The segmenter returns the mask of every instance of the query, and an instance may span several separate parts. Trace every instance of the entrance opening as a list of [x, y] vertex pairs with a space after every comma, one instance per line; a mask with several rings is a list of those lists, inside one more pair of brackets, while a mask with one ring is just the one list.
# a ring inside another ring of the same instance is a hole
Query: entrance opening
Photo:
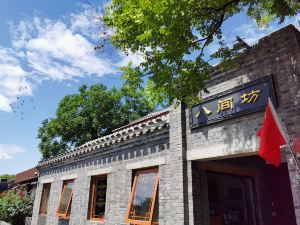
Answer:
[[[194, 214], [201, 215], [200, 210], [209, 214], [208, 216], [202, 215], [202, 219], [207, 218], [205, 222], [195, 222], [195, 224], [216, 225], [280, 225], [285, 224], [292, 225], [296, 225], [295, 213], [292, 196], [288, 171], [286, 163], [282, 163], [278, 168], [267, 164], [257, 156], [226, 159], [207, 162], [195, 162], [193, 165], [193, 196], [198, 196], [194, 201]], [[194, 192], [202, 191], [202, 195]], [[195, 178], [202, 181], [194, 182]], [[200, 204], [196, 201], [203, 201]], [[201, 187], [195, 187], [195, 184]], [[202, 210], [199, 206], [201, 204]]]
[[250, 224], [257, 225], [256, 221], [255, 204], [252, 178], [241, 176], [231, 175], [212, 172], [208, 172], [208, 192], [209, 202], [210, 224], [215, 225], [223, 224], [238, 225]]

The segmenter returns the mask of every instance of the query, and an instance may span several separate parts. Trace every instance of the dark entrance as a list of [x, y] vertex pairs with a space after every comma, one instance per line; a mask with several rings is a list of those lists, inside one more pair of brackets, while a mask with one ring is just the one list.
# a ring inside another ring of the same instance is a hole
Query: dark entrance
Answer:
[[[278, 168], [267, 164], [257, 156], [237, 158], [195, 163], [193, 165], [193, 188], [195, 224], [216, 225], [281, 225], [285, 224], [290, 225], [296, 225], [295, 213], [290, 184], [290, 180], [286, 163], [282, 163]], [[203, 195], [203, 191], [207, 192], [208, 198]], [[203, 222], [203, 218], [206, 218]]]
[[211, 225], [256, 225], [255, 199], [254, 198], [255, 194], [253, 188], [253, 180], [248, 177], [238, 176], [218, 173], [208, 172], [208, 185], [209, 205], [210, 221]]

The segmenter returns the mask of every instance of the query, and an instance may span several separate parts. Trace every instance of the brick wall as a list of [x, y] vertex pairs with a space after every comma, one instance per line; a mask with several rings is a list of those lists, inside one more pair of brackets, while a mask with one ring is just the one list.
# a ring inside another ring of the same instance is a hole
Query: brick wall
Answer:
[[[244, 54], [239, 61], [241, 64], [239, 68], [220, 74], [214, 74], [212, 80], [207, 83], [210, 94], [208, 95], [213, 95], [267, 75], [273, 74], [278, 103], [277, 110], [288, 130], [290, 136], [300, 135], [300, 126], [298, 121], [300, 120], [300, 88], [299, 66], [300, 59], [298, 39], [300, 36], [298, 31], [292, 26], [288, 26], [260, 40], [259, 44], [253, 47]], [[264, 116], [264, 112], [258, 112], [249, 115], [235, 118], [191, 130], [187, 124], [187, 150], [201, 152], [201, 157], [205, 157], [210, 158], [257, 151], [258, 147], [257, 145], [258, 141], [256, 134], [262, 123]], [[216, 152], [211, 151], [211, 156], [207, 152], [208, 146], [211, 149], [220, 149]]]
[[[300, 56], [299, 45], [300, 33], [292, 26], [288, 26], [260, 40], [258, 44], [245, 52], [243, 56], [239, 59], [240, 67], [223, 73], [217, 73], [213, 75], [211, 80], [207, 84], [209, 94], [203, 97], [213, 95], [267, 75], [273, 74], [278, 104], [277, 110], [279, 115], [287, 129], [288, 133], [291, 137], [300, 135]], [[259, 140], [256, 135], [262, 124], [264, 116], [264, 112], [258, 112], [251, 114], [231, 119], [212, 124], [201, 128], [190, 129], [187, 123], [187, 156], [188, 160], [202, 160], [226, 158], [230, 158], [234, 156], [240, 156], [257, 154]], [[287, 155], [290, 174], [291, 185], [294, 201], [297, 221], [300, 225], [300, 182], [299, 173], [297, 176], [292, 160]], [[191, 178], [190, 189], [195, 182], [198, 178], [195, 176]], [[190, 196], [189, 199], [197, 198], [197, 193], [194, 193], [196, 196]], [[188, 110], [186, 110], [187, 122], [189, 115]], [[194, 214], [194, 221], [196, 216]]]
[[185, 196], [187, 186], [186, 173], [185, 175], [186, 169], [185, 149], [184, 142], [185, 135], [184, 124], [184, 117], [181, 103], [175, 101], [171, 108], [169, 118], [170, 122], [170, 126], [169, 130], [170, 134], [170, 150], [166, 157], [166, 165], [160, 167], [160, 181], [159, 185], [160, 193], [160, 209], [159, 207], [160, 218], [159, 225], [165, 225], [174, 224], [179, 225], [188, 224], [188, 206], [186, 201], [184, 201], [188, 199]]
[[[110, 225], [118, 225], [125, 224], [125, 219], [129, 198], [131, 193], [132, 177], [133, 170], [125, 167], [131, 163], [140, 162], [142, 167], [143, 162], [150, 162], [158, 158], [165, 158], [169, 151], [169, 143], [168, 130], [164, 129], [149, 135], [145, 135], [110, 149], [104, 152], [95, 154], [88, 157], [84, 157], [71, 161], [48, 167], [41, 168], [39, 182], [37, 189], [33, 212], [32, 225], [83, 225], [96, 224], [88, 220], [88, 210], [91, 176], [88, 175], [89, 172], [102, 168], [111, 168], [111, 172], [107, 176], [108, 182], [105, 220], [105, 224]], [[70, 219], [68, 220], [59, 220], [56, 213], [62, 189], [63, 182], [62, 178], [69, 177], [75, 177], [74, 188]], [[43, 181], [47, 182], [51, 181], [51, 187], [49, 199], [49, 204], [47, 217], [38, 215], [42, 191]], [[164, 193], [164, 188], [161, 189]]]

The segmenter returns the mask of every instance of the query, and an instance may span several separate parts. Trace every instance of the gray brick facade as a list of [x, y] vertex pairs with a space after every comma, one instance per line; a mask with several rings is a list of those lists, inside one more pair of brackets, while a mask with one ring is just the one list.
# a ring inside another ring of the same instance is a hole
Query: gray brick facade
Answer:
[[[189, 109], [179, 102], [175, 101], [173, 105], [169, 107], [166, 120], [162, 119], [134, 128], [121, 128], [118, 134], [110, 136], [106, 139], [90, 142], [73, 152], [46, 161], [42, 161], [39, 168], [40, 174], [33, 211], [32, 225], [85, 225], [100, 224], [89, 220], [88, 215], [91, 175], [97, 173], [107, 173], [107, 192], [104, 224], [111, 225], [121, 225], [125, 224], [126, 213], [131, 192], [133, 173], [135, 169], [157, 166], [159, 170], [159, 225], [211, 225], [216, 224], [210, 215], [209, 186], [208, 180], [211, 173], [218, 171], [222, 173], [229, 171], [236, 175], [242, 175], [251, 179], [254, 196], [256, 220], [253, 224], [262, 225], [273, 225], [280, 212], [268, 191], [273, 188], [272, 181], [266, 182], [269, 173], [280, 174], [288, 181], [277, 189], [286, 191], [286, 199], [291, 198], [289, 202], [293, 207], [284, 215], [296, 223], [286, 225], [300, 225], [300, 176], [297, 172], [289, 154], [284, 155], [282, 166], [277, 170], [264, 162], [257, 157], [259, 140], [256, 135], [262, 124], [264, 116], [264, 111], [254, 113], [222, 121], [199, 128], [191, 129], [189, 123]], [[293, 26], [288, 26], [260, 40], [258, 44], [247, 50], [239, 59], [240, 66], [227, 72], [213, 74], [211, 80], [206, 83], [210, 93], [202, 97], [211, 96], [265, 76], [272, 74], [278, 103], [277, 110], [291, 137], [300, 136], [300, 61], [300, 34]], [[56, 212], [62, 189], [63, 179], [75, 178], [70, 220], [61, 220], [56, 216]], [[43, 183], [51, 182], [51, 188], [47, 216], [39, 216], [39, 210]], [[122, 129], [127, 130], [126, 138]]]
[[[247, 50], [239, 60], [241, 65], [237, 68], [221, 74], [214, 74], [211, 80], [206, 84], [210, 93], [202, 97], [207, 97], [228, 90], [237, 86], [260, 78], [264, 76], [272, 74], [274, 79], [274, 83], [278, 104], [277, 111], [291, 138], [300, 135], [300, 69], [299, 65], [300, 59], [300, 50], [299, 46], [300, 34], [293, 26], [288, 26], [260, 40], [258, 44]], [[257, 155], [259, 139], [257, 133], [261, 126], [264, 118], [264, 111], [223, 121], [200, 128], [190, 129], [187, 122], [187, 160], [201, 160], [203, 161], [246, 156]], [[296, 171], [290, 156], [287, 156], [288, 160], [289, 173], [297, 224], [300, 224], [299, 219], [300, 215], [299, 211], [300, 191], [299, 175]], [[208, 207], [201, 207], [197, 204], [205, 204], [200, 202], [205, 202], [205, 197], [199, 194], [201, 185], [197, 184], [195, 189], [194, 184], [199, 182], [199, 173], [193, 174], [192, 181], [189, 185], [194, 188], [193, 195], [189, 196], [190, 201], [194, 201], [193, 206], [204, 210]], [[209, 224], [207, 218], [203, 220], [203, 215], [194, 215], [195, 224]], [[186, 117], [189, 118], [189, 113], [186, 109]], [[196, 198], [204, 198], [201, 200], [195, 201]], [[265, 224], [261, 220], [260, 224]]]
[[[133, 163], [140, 162], [143, 169], [143, 162], [146, 164], [153, 163], [153, 166], [159, 166], [160, 172], [164, 174], [164, 165], [160, 165], [162, 160], [156, 159], [164, 159], [169, 148], [169, 144], [168, 129], [163, 129], [153, 134], [140, 138], [140, 143], [138, 140], [130, 141], [132, 143], [127, 143], [120, 146], [120, 150], [112, 153], [112, 148], [101, 154], [97, 154], [92, 157], [79, 159], [74, 161], [57, 167], [49, 168], [40, 171], [41, 174], [34, 205], [32, 224], [67, 224], [71, 225], [86, 224], [96, 224], [88, 219], [88, 208], [91, 176], [87, 176], [89, 172], [99, 169], [112, 168], [107, 177], [108, 185], [105, 218], [105, 224], [115, 225], [116, 224], [125, 224], [125, 219], [129, 198], [131, 193], [132, 177], [133, 170], [125, 167]], [[59, 220], [56, 215], [56, 211], [58, 206], [63, 184], [62, 178], [66, 180], [69, 178], [75, 178], [70, 220]], [[49, 202], [49, 206], [47, 218], [38, 215], [41, 197], [42, 187], [42, 182], [52, 181]], [[164, 191], [165, 187], [161, 187], [161, 193], [168, 193], [169, 190]], [[163, 198], [159, 201], [167, 201], [168, 198]], [[162, 209], [164, 204], [160, 203]]]

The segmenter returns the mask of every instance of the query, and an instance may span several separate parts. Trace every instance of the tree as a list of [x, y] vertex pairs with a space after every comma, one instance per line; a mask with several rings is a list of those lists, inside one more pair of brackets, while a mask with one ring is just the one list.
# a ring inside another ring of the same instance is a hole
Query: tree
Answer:
[[15, 178], [15, 175], [5, 174], [1, 175], [0, 174], [0, 179], [10, 179], [8, 180], [13, 179]]
[[[204, 82], [216, 68], [211, 65], [209, 60], [219, 58], [221, 62], [217, 69], [227, 69], [238, 55], [238, 49], [230, 49], [225, 44], [222, 33], [222, 25], [227, 19], [244, 10], [250, 17], [255, 19], [260, 27], [272, 20], [279, 19], [279, 22], [283, 22], [286, 16], [292, 16], [299, 12], [300, 6], [299, 1], [287, 0], [158, 0], [112, 0], [108, 6], [106, 16], [102, 19], [108, 27], [115, 30], [110, 39], [112, 43], [127, 54], [132, 53], [142, 54], [145, 60], [137, 67], [129, 66], [123, 68], [127, 83], [133, 88], [139, 88], [147, 76], [147, 89], [153, 100], [160, 103], [166, 100], [171, 101], [176, 98], [189, 102], [196, 98], [199, 91], [205, 89]], [[208, 57], [205, 53], [205, 49], [216, 40], [219, 44], [219, 50]]]
[[112, 130], [127, 124], [131, 121], [143, 116], [154, 110], [154, 106], [147, 101], [140, 92], [133, 91], [126, 86], [119, 90], [113, 88], [109, 90], [106, 86], [102, 84], [93, 85], [89, 88], [84, 85], [79, 88], [79, 93], [65, 96], [60, 102], [56, 114], [56, 118], [47, 119], [43, 121], [38, 131], [38, 138], [40, 139], [39, 148], [44, 158], [59, 154], [81, 145], [88, 141], [92, 140], [111, 133]]
[[0, 221], [2, 220], [12, 224], [13, 225], [23, 225], [25, 222], [25, 217], [30, 217], [32, 213], [33, 207], [33, 198], [31, 193], [26, 192], [25, 188], [20, 186], [16, 188], [5, 192], [0, 194]]

